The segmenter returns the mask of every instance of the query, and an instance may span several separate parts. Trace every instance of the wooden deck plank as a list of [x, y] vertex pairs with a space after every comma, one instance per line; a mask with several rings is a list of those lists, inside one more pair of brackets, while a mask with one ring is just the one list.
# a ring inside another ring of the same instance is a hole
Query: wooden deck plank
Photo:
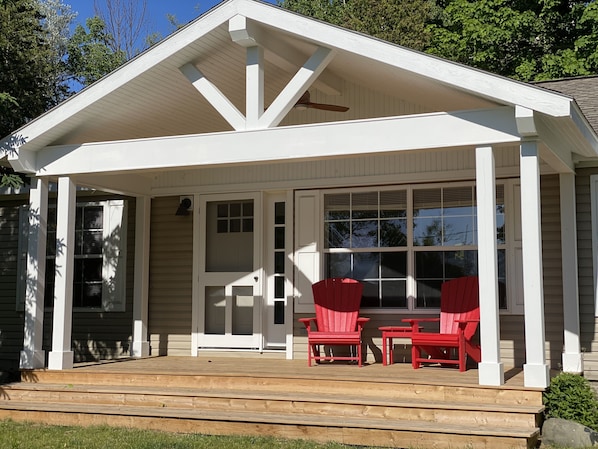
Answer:
[[542, 407], [542, 389], [524, 387], [521, 370], [508, 370], [506, 384], [501, 386], [478, 386], [478, 372], [474, 368], [463, 373], [451, 368], [427, 367], [415, 370], [408, 364], [399, 363], [389, 366], [373, 363], [360, 367], [338, 362], [308, 367], [306, 361], [267, 357], [224, 357], [210, 353], [195, 357], [151, 357], [143, 359], [121, 359], [107, 362], [78, 364], [74, 369], [60, 371], [42, 370], [22, 371], [22, 383], [5, 386], [0, 401], [0, 416], [51, 423], [57, 416], [61, 416], [60, 424], [90, 425], [94, 424], [163, 429], [172, 431], [223, 434], [267, 435], [380, 446], [440, 449], [472, 446], [478, 448], [532, 448], [537, 440]]

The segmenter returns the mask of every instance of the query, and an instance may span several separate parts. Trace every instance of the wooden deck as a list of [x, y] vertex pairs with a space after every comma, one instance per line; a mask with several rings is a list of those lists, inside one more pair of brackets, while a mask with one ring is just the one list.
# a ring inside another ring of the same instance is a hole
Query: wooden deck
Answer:
[[0, 417], [50, 423], [85, 425], [101, 424], [214, 434], [251, 434], [341, 442], [351, 444], [406, 448], [533, 448], [537, 441], [542, 409], [542, 390], [524, 388], [522, 370], [508, 370], [506, 385], [499, 387], [482, 387], [478, 385], [478, 372], [474, 368], [462, 373], [453, 368], [429, 367], [413, 370], [410, 364], [399, 363], [389, 366], [375, 363], [360, 367], [339, 362], [308, 367], [305, 361], [239, 354], [235, 357], [207, 353], [197, 357], [157, 357], [79, 364], [72, 370], [59, 371], [35, 370], [22, 372], [22, 382], [0, 387]]

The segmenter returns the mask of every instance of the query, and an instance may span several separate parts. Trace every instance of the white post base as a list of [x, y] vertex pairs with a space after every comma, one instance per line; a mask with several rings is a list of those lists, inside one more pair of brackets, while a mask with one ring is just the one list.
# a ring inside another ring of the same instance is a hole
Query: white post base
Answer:
[[535, 387], [544, 388], [548, 387], [550, 380], [549, 372], [549, 368], [547, 364], [523, 364], [524, 372], [524, 387]]
[[72, 369], [74, 365], [74, 353], [71, 351], [66, 351], [60, 352], [56, 351], [52, 351], [49, 353], [48, 366], [48, 370], [59, 370]]
[[581, 353], [562, 353], [562, 367], [563, 371], [569, 373], [580, 374], [584, 372], [583, 365], [583, 357]]
[[499, 386], [505, 384], [504, 375], [504, 368], [503, 363], [482, 362], [478, 364], [479, 385], [495, 386]]
[[22, 350], [20, 353], [20, 369], [39, 369], [45, 367], [45, 350], [33, 350], [35, 351], [27, 350]]
[[148, 357], [150, 354], [150, 346], [149, 342], [145, 341], [134, 341], [132, 347], [132, 351], [131, 353], [132, 357], [140, 358], [144, 357]]

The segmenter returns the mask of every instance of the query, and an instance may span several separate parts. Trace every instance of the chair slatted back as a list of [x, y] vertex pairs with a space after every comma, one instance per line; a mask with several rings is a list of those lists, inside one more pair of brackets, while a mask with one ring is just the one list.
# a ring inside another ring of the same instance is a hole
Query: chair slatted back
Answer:
[[[455, 320], [475, 320], [479, 321], [480, 316], [479, 309], [479, 297], [478, 276], [469, 276], [451, 280], [443, 283], [441, 289], [440, 333], [451, 334], [456, 334], [459, 326]], [[473, 323], [465, 327], [465, 339], [471, 339], [476, 331], [477, 323]]]
[[354, 332], [357, 328], [357, 320], [362, 296], [363, 286], [359, 281], [347, 278], [329, 278], [316, 283], [312, 286], [318, 330], [322, 332]]

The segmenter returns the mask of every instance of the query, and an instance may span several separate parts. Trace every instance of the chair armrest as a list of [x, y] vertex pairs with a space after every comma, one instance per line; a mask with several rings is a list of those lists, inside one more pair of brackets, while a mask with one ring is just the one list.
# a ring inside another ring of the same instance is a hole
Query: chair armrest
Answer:
[[299, 318], [298, 321], [304, 324], [306, 329], [309, 331], [307, 332], [311, 331], [311, 324], [312, 322], [316, 323], [317, 322], [316, 317], [310, 317], [308, 318]]
[[408, 318], [402, 319], [402, 323], [403, 322], [409, 323], [412, 328], [412, 332], [419, 332], [421, 328], [420, 323], [429, 322], [439, 322], [441, 318], [437, 317], [434, 317], [436, 318]]
[[454, 321], [459, 325], [458, 329], [459, 333], [463, 333], [466, 339], [468, 340], [472, 338], [479, 324], [479, 319], [459, 319]]
[[363, 328], [364, 324], [371, 320], [370, 319], [369, 317], [358, 317], [357, 320], [357, 326], [359, 331], [361, 331]]

